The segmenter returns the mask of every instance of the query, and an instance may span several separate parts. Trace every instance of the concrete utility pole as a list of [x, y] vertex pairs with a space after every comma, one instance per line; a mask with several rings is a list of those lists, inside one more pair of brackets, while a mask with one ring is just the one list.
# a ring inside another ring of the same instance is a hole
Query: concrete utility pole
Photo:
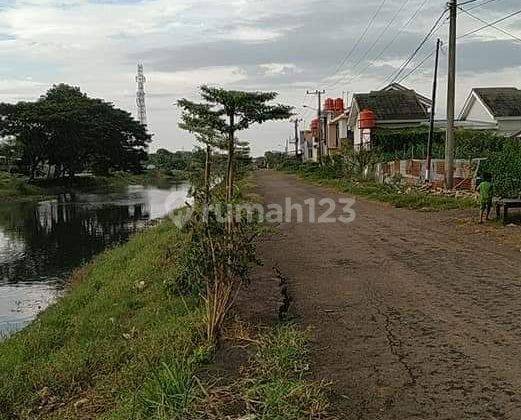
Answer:
[[303, 120], [300, 118], [296, 118], [293, 120], [289, 120], [294, 124], [295, 146], [295, 156], [297, 160], [299, 157], [299, 143], [298, 124]]
[[445, 181], [446, 187], [451, 190], [454, 186], [454, 155], [455, 141], [454, 137], [455, 107], [455, 95], [456, 73], [456, 37], [457, 15], [457, 0], [449, 0], [448, 6], [450, 13], [449, 46], [448, 84], [447, 93], [447, 127], [446, 136], [445, 159], [445, 171], [446, 169]]
[[435, 60], [434, 77], [432, 95], [432, 101], [430, 117], [430, 128], [429, 132], [427, 148], [426, 165], [426, 182], [430, 182], [431, 178], [431, 171], [432, 149], [434, 134], [435, 113], [437, 90], [437, 82], [439, 62], [439, 51], [442, 43], [440, 39], [437, 39]]
[[318, 128], [318, 145], [317, 156], [319, 164], [322, 164], [322, 122], [321, 99], [321, 95], [326, 93], [325, 90], [316, 90], [314, 91], [309, 91], [305, 92], [309, 95], [309, 94], [313, 95], [317, 95], [318, 99], [318, 102], [317, 115], [319, 123]]

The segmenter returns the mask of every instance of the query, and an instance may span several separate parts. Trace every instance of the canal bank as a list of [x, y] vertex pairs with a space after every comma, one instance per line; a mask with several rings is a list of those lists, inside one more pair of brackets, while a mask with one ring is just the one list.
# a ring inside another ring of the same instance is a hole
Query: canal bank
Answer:
[[[265, 323], [253, 319], [241, 311], [247, 310], [242, 298], [217, 345], [206, 337], [207, 317], [205, 298], [196, 291], [182, 291], [182, 273], [197, 267], [186, 252], [193, 249], [192, 229], [180, 229], [167, 217], [162, 222], [131, 237], [127, 243], [105, 251], [84, 267], [74, 272], [64, 297], [41, 313], [35, 321], [0, 344], [0, 418], [69, 419], [73, 418], [158, 419], [283, 418], [289, 420], [325, 418], [323, 414], [328, 405], [324, 384], [309, 380], [309, 334], [283, 319]], [[245, 296], [264, 298], [253, 286]], [[269, 283], [277, 289], [276, 282]]]
[[163, 395], [157, 388], [156, 375], [167, 375], [172, 370], [179, 369], [181, 375], [189, 375], [199, 360], [205, 358], [209, 350], [199, 332], [202, 326], [202, 308], [199, 299], [188, 296], [178, 297], [165, 292], [165, 285], [175, 277], [177, 252], [186, 239], [168, 219], [156, 226], [137, 234], [127, 243], [104, 252], [83, 268], [75, 271], [71, 278], [72, 288], [56, 304], [49, 307], [30, 325], [0, 344], [0, 418], [77, 418], [79, 412], [86, 418], [95, 418], [102, 413], [113, 413], [116, 418], [134, 418], [132, 413], [142, 412], [141, 418], [147, 418], [146, 414]]

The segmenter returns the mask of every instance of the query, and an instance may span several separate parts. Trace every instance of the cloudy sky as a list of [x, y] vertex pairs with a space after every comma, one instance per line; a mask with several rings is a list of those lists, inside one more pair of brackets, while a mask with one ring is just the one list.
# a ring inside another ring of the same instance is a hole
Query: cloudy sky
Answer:
[[[104, 98], [135, 114], [135, 74], [137, 61], [143, 61], [148, 81], [146, 87], [150, 131], [154, 133], [153, 149], [163, 147], [173, 150], [193, 148], [193, 138], [177, 129], [177, 110], [172, 104], [180, 97], [196, 99], [198, 86], [205, 83], [234, 89], [273, 90], [280, 92], [279, 101], [294, 106], [308, 124], [313, 110], [301, 108], [303, 104], [315, 105], [316, 98], [305, 95], [306, 89], [326, 89], [329, 96], [336, 97], [380, 88], [412, 52], [444, 9], [446, 0], [79, 0], [0, 0], [0, 100], [10, 102], [35, 99], [54, 83], [64, 82], [79, 86], [90, 95]], [[474, 35], [461, 38], [458, 48], [458, 110], [472, 86], [521, 86], [521, 43], [491, 27]], [[269, 149], [282, 149], [285, 139], [291, 135], [291, 126], [287, 121], [263, 125], [242, 134], [242, 139], [251, 141], [254, 154], [260, 154]], [[463, 7], [486, 21], [493, 21], [520, 9], [519, 0], [476, 0]], [[433, 63], [431, 59], [402, 83], [430, 96]], [[484, 25], [469, 16], [460, 14], [458, 34], [463, 34]], [[521, 38], [521, 14], [497, 25]], [[444, 116], [446, 53], [441, 56], [441, 78], [439, 116]], [[429, 41], [410, 65], [411, 70], [434, 49], [434, 39]], [[448, 29], [445, 19], [435, 35], [446, 41]]]

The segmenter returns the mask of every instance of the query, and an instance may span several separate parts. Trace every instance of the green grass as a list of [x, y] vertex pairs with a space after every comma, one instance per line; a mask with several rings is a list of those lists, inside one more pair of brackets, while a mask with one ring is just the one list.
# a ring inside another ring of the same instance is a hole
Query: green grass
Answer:
[[24, 180], [9, 174], [5, 172], [0, 172], [0, 199], [4, 199], [27, 198], [33, 196], [43, 195], [45, 193], [39, 188], [31, 185], [24, 181]]
[[256, 419], [270, 420], [322, 419], [328, 407], [328, 402], [326, 394], [326, 384], [309, 380], [309, 335], [292, 325], [281, 325], [260, 336], [258, 348], [252, 359], [250, 372], [240, 384], [240, 392], [251, 408], [250, 414], [254, 414]]
[[176, 182], [180, 182], [186, 180], [186, 174], [181, 172], [174, 174], [168, 174], [162, 171], [155, 170], [153, 171], [147, 171], [142, 174], [131, 174], [123, 172], [117, 172], [109, 176], [76, 177], [72, 179], [66, 178], [55, 180], [51, 179], [49, 180], [43, 179], [30, 183], [24, 178], [11, 175], [5, 172], [0, 172], [0, 200], [15, 200], [34, 199], [55, 194], [77, 191], [95, 191], [104, 190], [109, 191], [122, 189], [129, 185], [152, 185], [167, 188]]
[[9, 418], [15, 415], [22, 418], [74, 418], [81, 415], [99, 418], [124, 419], [136, 418], [181, 419], [190, 408], [199, 391], [194, 382], [194, 372], [212, 353], [204, 338], [203, 309], [200, 300], [192, 297], [176, 297], [165, 292], [165, 283], [171, 282], [177, 271], [175, 255], [186, 239], [170, 222], [163, 222], [158, 226], [136, 236], [123, 246], [107, 251], [74, 276], [72, 290], [57, 303], [42, 313], [40, 317], [27, 328], [0, 344], [0, 418]]
[[130, 185], [152, 185], [162, 187], [169, 187], [173, 183], [182, 181], [186, 179], [184, 174], [180, 173], [173, 175], [168, 174], [162, 171], [155, 170], [153, 171], [147, 171], [141, 174], [132, 174], [124, 172], [116, 172], [108, 176], [90, 176], [70, 178], [54, 179], [48, 179], [39, 180], [35, 182], [38, 186], [50, 193], [57, 193], [73, 191], [81, 191], [116, 190], [124, 188]]
[[296, 174], [301, 178], [316, 184], [333, 188], [339, 191], [376, 201], [386, 202], [396, 207], [427, 211], [438, 211], [442, 210], [475, 208], [477, 205], [477, 200], [472, 197], [455, 197], [431, 194], [427, 192], [412, 188], [410, 191], [402, 190], [390, 185], [379, 184], [373, 181], [360, 181], [347, 179], [343, 178], [333, 177], [328, 174], [323, 174], [318, 171], [307, 171], [294, 169], [284, 171], [288, 173]]

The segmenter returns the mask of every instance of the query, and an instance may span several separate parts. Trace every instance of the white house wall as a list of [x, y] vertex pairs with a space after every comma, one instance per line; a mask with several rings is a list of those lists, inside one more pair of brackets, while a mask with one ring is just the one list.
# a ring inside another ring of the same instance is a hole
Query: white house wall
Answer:
[[358, 120], [357, 118], [357, 121], [353, 128], [354, 142], [355, 149], [358, 149], [361, 143], [361, 131], [359, 127]]
[[473, 103], [465, 120], [471, 121], [482, 122], [495, 122], [494, 118], [490, 114], [484, 105], [480, 101], [476, 99]]
[[507, 120], [505, 120], [500, 119], [498, 122], [498, 128], [499, 134], [507, 136], [512, 136], [520, 131], [521, 131], [521, 118], [517, 119]]
[[339, 126], [339, 135], [340, 139], [344, 139], [347, 138], [348, 131], [347, 120], [348, 119], [342, 119], [338, 122]]

